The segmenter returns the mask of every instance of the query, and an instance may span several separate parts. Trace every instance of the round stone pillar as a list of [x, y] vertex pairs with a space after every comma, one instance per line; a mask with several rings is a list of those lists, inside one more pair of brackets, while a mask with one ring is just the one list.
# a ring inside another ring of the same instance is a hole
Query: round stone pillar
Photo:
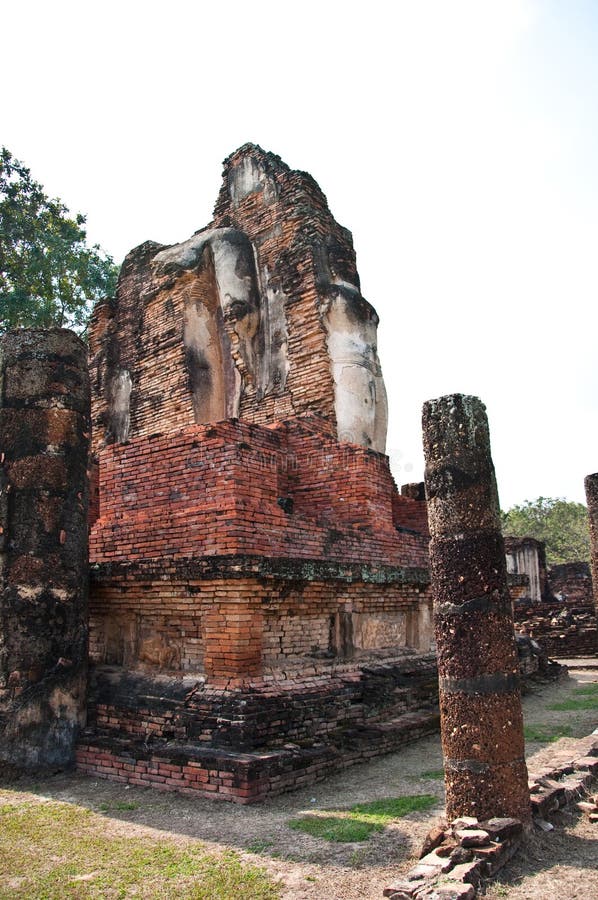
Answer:
[[21, 329], [2, 336], [0, 346], [0, 759], [19, 768], [68, 765], [73, 762], [76, 738], [85, 718], [87, 655], [88, 550], [88, 498], [87, 475], [90, 404], [86, 346], [74, 333], [61, 329]]
[[514, 816], [527, 823], [531, 820], [519, 682], [519, 670], [495, 476], [491, 456], [488, 424], [485, 407], [478, 398], [456, 394], [427, 402], [423, 410], [423, 433], [426, 464], [425, 479], [431, 537], [430, 553], [440, 692], [441, 729], [449, 820], [465, 815], [477, 817], [480, 821], [495, 816]]
[[594, 473], [586, 476], [584, 483], [587, 503], [589, 522], [592, 579], [594, 602], [598, 616], [598, 473]]

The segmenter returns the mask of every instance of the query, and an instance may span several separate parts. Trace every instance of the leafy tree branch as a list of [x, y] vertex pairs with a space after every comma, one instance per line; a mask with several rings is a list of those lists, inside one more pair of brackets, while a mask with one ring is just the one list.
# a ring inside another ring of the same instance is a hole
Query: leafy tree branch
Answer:
[[548, 565], [578, 561], [587, 561], [590, 557], [589, 531], [587, 509], [583, 504], [569, 501], [563, 498], [550, 498], [540, 497], [535, 500], [514, 506], [502, 514], [503, 531], [505, 535], [520, 537], [532, 537], [545, 542]]
[[72, 217], [66, 206], [58, 199], [49, 199], [41, 185], [32, 178], [30, 170], [3, 147], [0, 153], [0, 331], [16, 327], [70, 327], [82, 334], [85, 330], [91, 309], [96, 300], [113, 294], [119, 269], [111, 257], [103, 253], [98, 245], [86, 246], [85, 216], [78, 214]]

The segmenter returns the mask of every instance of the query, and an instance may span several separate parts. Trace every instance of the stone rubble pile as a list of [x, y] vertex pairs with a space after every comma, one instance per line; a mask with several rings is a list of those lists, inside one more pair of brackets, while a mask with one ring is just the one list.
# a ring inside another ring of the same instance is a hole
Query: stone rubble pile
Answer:
[[598, 824], [598, 794], [590, 796], [587, 801], [580, 801], [576, 804], [579, 810], [587, 815], [590, 821], [595, 824]]
[[[524, 834], [523, 824], [516, 818], [494, 818], [480, 822], [474, 817], [463, 816], [449, 823], [442, 821], [430, 831], [424, 843], [419, 862], [402, 877], [394, 881], [384, 889], [383, 895], [391, 900], [415, 900], [421, 898], [432, 900], [473, 900], [477, 895], [481, 880], [494, 877], [498, 871], [516, 853]], [[529, 775], [530, 799], [534, 824], [540, 830], [548, 832], [555, 828], [546, 818], [560, 809], [573, 804], [589, 816], [590, 822], [598, 822], [598, 794], [591, 794], [590, 789], [598, 777], [598, 734], [592, 734], [576, 742], [574, 747], [555, 755], [552, 765]]]
[[407, 872], [406, 876], [390, 884], [382, 893], [393, 900], [410, 900], [414, 898], [436, 898], [444, 900], [470, 900], [476, 896], [476, 889], [481, 879], [493, 876], [511, 857], [519, 845], [523, 829], [522, 822], [513, 818], [494, 818], [480, 823], [475, 817], [463, 816], [448, 824], [444, 822], [431, 831], [426, 838], [419, 863]]

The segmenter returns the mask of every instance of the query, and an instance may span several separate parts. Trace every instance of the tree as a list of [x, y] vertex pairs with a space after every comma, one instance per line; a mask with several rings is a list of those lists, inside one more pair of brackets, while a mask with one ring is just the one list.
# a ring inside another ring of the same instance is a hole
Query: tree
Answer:
[[507, 535], [521, 537], [529, 536], [546, 543], [547, 564], [553, 564], [589, 560], [590, 556], [589, 530], [587, 509], [583, 504], [569, 501], [563, 498], [550, 498], [540, 497], [535, 500], [514, 506], [502, 515], [503, 532]]
[[0, 153], [0, 332], [12, 327], [70, 327], [79, 332], [84, 332], [93, 303], [99, 298], [113, 295], [118, 271], [111, 257], [103, 253], [98, 245], [86, 246], [85, 216], [78, 214], [73, 218], [60, 200], [48, 198], [40, 184], [33, 180], [30, 170], [3, 147]]

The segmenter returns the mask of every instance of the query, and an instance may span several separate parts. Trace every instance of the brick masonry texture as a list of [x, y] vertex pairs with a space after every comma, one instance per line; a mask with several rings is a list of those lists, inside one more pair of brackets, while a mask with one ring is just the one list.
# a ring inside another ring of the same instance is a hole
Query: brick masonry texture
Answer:
[[[426, 504], [398, 496], [385, 456], [353, 445], [342, 445], [310, 426], [312, 420], [296, 419], [267, 428], [238, 421], [191, 427], [106, 448], [102, 453], [99, 480], [100, 516], [91, 533], [91, 564], [153, 558], [244, 553], [414, 566], [427, 566], [427, 540], [408, 526], [422, 523]], [[396, 528], [409, 523], [401, 533]]]
[[79, 745], [78, 768], [96, 776], [243, 803], [252, 802], [317, 781], [342, 768], [395, 749], [438, 728], [436, 668], [433, 655], [403, 654], [402, 658], [372, 663], [361, 669], [347, 663], [315, 663], [294, 675], [283, 673], [263, 677], [209, 682], [194, 677], [156, 676], [109, 667], [96, 667], [91, 687], [90, 728]]
[[227, 159], [213, 222], [184, 243], [167, 248], [148, 242], [132, 251], [123, 264], [116, 298], [95, 307], [90, 338], [94, 459], [90, 467], [90, 654], [93, 665], [88, 730], [80, 745], [78, 765], [96, 775], [247, 802], [313, 781], [338, 768], [390, 750], [438, 726], [437, 689], [432, 644], [426, 504], [421, 494], [399, 496], [385, 455], [386, 399], [376, 348], [377, 314], [361, 294], [350, 233], [334, 221], [322, 192], [308, 174], [292, 171], [277, 157], [248, 144]]
[[[91, 656], [97, 662], [124, 665], [142, 665], [158, 669], [204, 672], [210, 675], [234, 678], [277, 668], [302, 668], [319, 659], [332, 657], [351, 658], [373, 651], [391, 654], [400, 646], [428, 649], [430, 641], [430, 613], [427, 583], [385, 582], [347, 581], [308, 574], [301, 579], [263, 575], [253, 578], [241, 572], [230, 573], [220, 560], [213, 560], [212, 577], [191, 576], [182, 580], [167, 574], [169, 583], [148, 575], [100, 576], [94, 572], [91, 617]], [[252, 565], [248, 558], [235, 557], [232, 564], [246, 570]]]
[[87, 656], [87, 462], [89, 438], [90, 399], [85, 345], [69, 330], [21, 330], [5, 334], [0, 345], [0, 591], [0, 760], [24, 768], [71, 764], [78, 732], [85, 719]]
[[331, 742], [312, 742], [309, 747], [292, 746], [250, 754], [212, 748], [205, 749], [198, 745], [170, 745], [154, 749], [149, 745], [99, 734], [80, 742], [77, 753], [78, 770], [96, 777], [168, 791], [174, 790], [190, 796], [199, 796], [245, 804], [259, 801], [315, 783], [342, 769], [392, 751], [437, 730], [437, 714], [421, 713], [405, 714], [400, 720], [362, 729], [347, 729], [338, 744]]
[[561, 595], [560, 599], [566, 603], [581, 606], [591, 605], [593, 601], [592, 577], [589, 564], [585, 562], [574, 562], [550, 566], [549, 579], [550, 593], [553, 598]]

